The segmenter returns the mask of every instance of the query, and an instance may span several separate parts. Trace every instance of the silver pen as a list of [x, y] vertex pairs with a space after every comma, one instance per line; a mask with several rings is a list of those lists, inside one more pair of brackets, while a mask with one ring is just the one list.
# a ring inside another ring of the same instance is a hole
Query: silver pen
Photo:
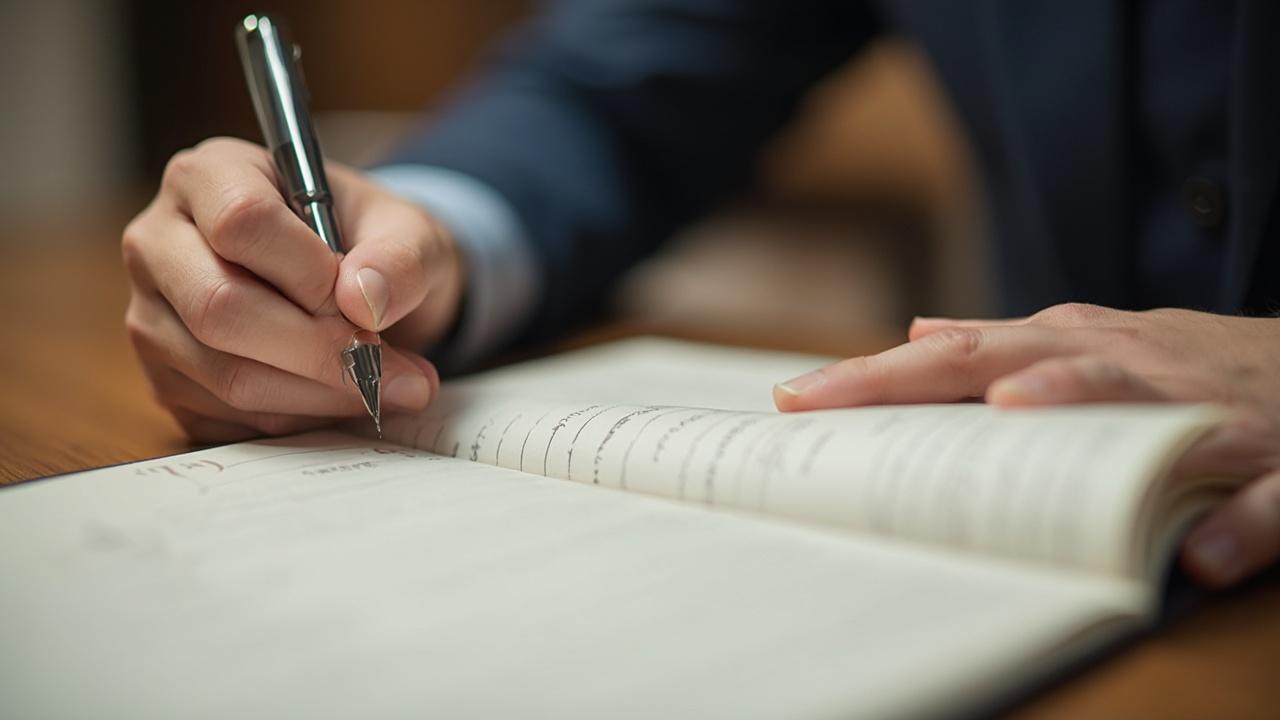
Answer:
[[[310, 118], [307, 102], [309, 97], [297, 63], [301, 54], [300, 48], [289, 40], [286, 29], [267, 15], [251, 14], [245, 17], [236, 31], [237, 44], [256, 115], [267, 147], [271, 153], [287, 200], [294, 211], [334, 253], [344, 254], [344, 247], [323, 165], [323, 157]], [[356, 328], [340, 359], [346, 374], [353, 382], [380, 435], [381, 353], [379, 335]]]

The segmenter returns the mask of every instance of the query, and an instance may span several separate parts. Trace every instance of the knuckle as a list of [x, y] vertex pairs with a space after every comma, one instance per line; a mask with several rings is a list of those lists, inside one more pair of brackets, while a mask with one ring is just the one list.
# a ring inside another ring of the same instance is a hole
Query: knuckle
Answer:
[[213, 136], [200, 141], [191, 149], [201, 152], [216, 152], [221, 148], [234, 144], [234, 140], [226, 136]]
[[249, 370], [247, 363], [239, 360], [232, 360], [223, 364], [218, 373], [215, 383], [214, 393], [231, 408], [247, 412], [255, 412], [264, 408], [267, 386]]
[[287, 285], [281, 284], [279, 287], [286, 292], [311, 315], [315, 315], [321, 311], [334, 293], [335, 281], [338, 270], [337, 256], [328, 253], [329, 265], [319, 265], [307, 272], [302, 272], [290, 278]]
[[223, 157], [230, 154], [243, 152], [247, 148], [258, 148], [253, 143], [237, 138], [225, 136], [215, 136], [202, 140], [189, 150], [193, 155]]
[[142, 223], [140, 218], [136, 218], [125, 227], [121, 240], [121, 254], [125, 269], [132, 276], [137, 277], [143, 270], [145, 265], [143, 245], [144, 241]]
[[856, 356], [841, 361], [838, 366], [838, 370], [834, 373], [825, 368], [818, 371], [827, 375], [829, 382], [837, 383], [853, 378], [859, 379], [858, 385], [865, 394], [865, 401], [874, 404], [886, 403], [888, 386], [886, 379], [883, 365], [876, 356]]
[[141, 251], [141, 246], [144, 240], [145, 230], [145, 211], [132, 219], [124, 228], [121, 237], [121, 242], [122, 252], [127, 256], [132, 253], [136, 253]]
[[174, 190], [182, 187], [191, 175], [194, 168], [199, 162], [196, 148], [188, 148], [176, 152], [167, 162], [161, 177], [161, 190]]
[[169, 159], [162, 174], [161, 185], [163, 189], [174, 190], [183, 187], [199, 169], [207, 164], [217, 162], [237, 153], [242, 153], [248, 148], [262, 149], [243, 140], [226, 137], [213, 137], [202, 141], [194, 146], [180, 150]]
[[135, 299], [130, 304], [125, 313], [124, 322], [127, 338], [136, 355], [144, 366], [171, 366], [175, 365], [174, 352], [170, 342], [164, 336], [156, 322], [156, 313], [154, 309], [146, 306]]
[[213, 347], [219, 347], [225, 344], [234, 332], [237, 308], [239, 304], [239, 292], [234, 281], [228, 277], [221, 277], [204, 284], [193, 294], [193, 299], [184, 319], [190, 331], [201, 343]]
[[223, 135], [216, 135], [213, 137], [207, 137], [196, 144], [195, 149], [210, 152], [217, 152], [227, 150], [233, 150], [242, 149], [242, 147], [258, 147], [252, 143], [237, 137], [231, 137]]
[[149, 338], [149, 324], [144, 320], [144, 315], [136, 299], [131, 301], [126, 309], [124, 319], [125, 329], [130, 340], [136, 348]]
[[983, 348], [985, 336], [981, 328], [946, 328], [930, 336], [939, 355], [942, 368], [946, 373], [966, 386], [971, 386], [975, 384], [980, 354]]
[[939, 330], [928, 337], [936, 349], [945, 357], [956, 363], [967, 363], [971, 361], [980, 353], [984, 340], [984, 335], [981, 329], [977, 328], [952, 327]]
[[1105, 318], [1108, 310], [1100, 306], [1087, 303], [1071, 302], [1056, 305], [1036, 313], [1035, 318], [1053, 323], [1082, 324]]
[[834, 366], [829, 368], [821, 368], [816, 371], [826, 376], [828, 381], [835, 377], [877, 378], [879, 367], [874, 356], [854, 356], [842, 360]]
[[250, 193], [231, 194], [223, 201], [210, 222], [206, 235], [210, 244], [220, 255], [232, 259], [244, 257], [265, 234], [263, 229], [276, 210], [274, 199]]

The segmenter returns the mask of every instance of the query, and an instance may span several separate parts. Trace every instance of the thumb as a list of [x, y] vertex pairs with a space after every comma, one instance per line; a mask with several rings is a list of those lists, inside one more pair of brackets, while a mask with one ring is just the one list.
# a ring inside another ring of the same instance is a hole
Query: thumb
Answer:
[[988, 389], [986, 399], [988, 403], [1000, 406], [1027, 406], [1106, 402], [1157, 402], [1171, 400], [1166, 395], [1143, 379], [1116, 364], [1091, 356], [1049, 358], [995, 381]]
[[390, 329], [394, 334], [393, 341], [403, 347], [422, 348], [438, 339], [453, 321], [460, 307], [465, 275], [465, 262], [459, 247], [447, 227], [417, 205], [384, 193], [352, 215], [351, 250], [340, 263], [335, 294], [338, 307], [351, 322], [365, 329], [380, 332]]
[[1217, 587], [1230, 585], [1275, 561], [1280, 554], [1280, 471], [1265, 476], [1239, 491], [1198, 526], [1186, 539], [1182, 553], [1183, 563], [1192, 574], [1203, 583]]
[[339, 309], [346, 318], [367, 331], [382, 332], [421, 304], [430, 290], [431, 272], [425, 240], [390, 233], [359, 240], [338, 267], [338, 285], [334, 292]]

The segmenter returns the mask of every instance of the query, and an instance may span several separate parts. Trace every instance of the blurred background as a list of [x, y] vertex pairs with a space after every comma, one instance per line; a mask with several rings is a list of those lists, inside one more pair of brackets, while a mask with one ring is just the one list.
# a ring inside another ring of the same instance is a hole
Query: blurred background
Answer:
[[[231, 35], [238, 18], [251, 11], [277, 12], [287, 18], [300, 45], [323, 145], [333, 158], [361, 166], [373, 165], [423, 113], [429, 118], [504, 32], [541, 7], [535, 0], [275, 0], [266, 6], [248, 2], [161, 2], [153, 0], [0, 0], [0, 159], [0, 244], [43, 247], [45, 253], [110, 257], [125, 222], [147, 202], [171, 153], [217, 134], [259, 139]], [[841, 347], [845, 337], [901, 334], [912, 314], [980, 315], [989, 312], [986, 252], [968, 150], [925, 58], [906, 40], [888, 37], [814, 89], [800, 114], [763, 155], [753, 191], [672, 240], [665, 252], [631, 273], [616, 294], [611, 312], [616, 318], [683, 333], [750, 341], [785, 336], [807, 348]], [[81, 278], [87, 283], [121, 283], [117, 274]]]

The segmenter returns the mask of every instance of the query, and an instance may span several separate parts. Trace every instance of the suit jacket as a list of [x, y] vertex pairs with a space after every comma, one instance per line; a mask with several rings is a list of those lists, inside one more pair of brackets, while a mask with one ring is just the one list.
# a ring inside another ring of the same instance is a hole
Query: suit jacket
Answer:
[[[511, 202], [535, 245], [547, 291], [533, 315], [532, 334], [550, 333], [590, 311], [617, 276], [674, 230], [746, 185], [758, 149], [787, 120], [806, 89], [886, 29], [904, 32], [919, 40], [931, 58], [976, 144], [996, 243], [1005, 310], [1022, 315], [1064, 301], [1085, 301], [1125, 308], [1143, 305], [1133, 290], [1134, 226], [1127, 141], [1124, 4], [1097, 0], [902, 0], [881, 5], [849, 0], [581, 0], [555, 3], [516, 37], [446, 111], [403, 148], [396, 161], [442, 165], [485, 181]], [[1267, 312], [1280, 307], [1280, 245], [1275, 208], [1280, 149], [1280, 4], [1269, 0], [1240, 0], [1233, 49], [1229, 116], [1226, 244], [1216, 312]]]

